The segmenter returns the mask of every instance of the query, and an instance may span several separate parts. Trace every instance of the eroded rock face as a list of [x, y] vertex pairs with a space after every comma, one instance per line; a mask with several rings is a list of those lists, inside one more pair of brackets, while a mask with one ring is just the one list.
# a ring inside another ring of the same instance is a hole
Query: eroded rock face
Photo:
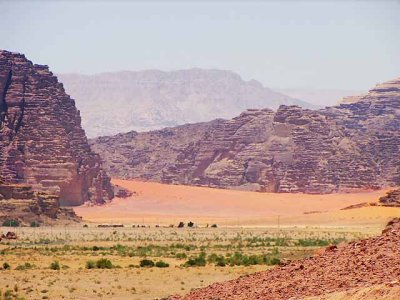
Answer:
[[396, 207], [400, 207], [400, 188], [398, 189], [392, 190], [390, 191], [384, 196], [379, 199], [380, 204], [384, 206]]
[[81, 220], [75, 215], [72, 209], [60, 208], [60, 204], [59, 197], [55, 195], [51, 195], [43, 192], [37, 192], [33, 191], [31, 186], [24, 184], [5, 184], [0, 182], [0, 223], [9, 220], [15, 220], [22, 224], [28, 225], [32, 222], [42, 223], [48, 221], [56, 222], [60, 221], [67, 222], [77, 222]]
[[109, 137], [103, 137], [92, 140], [93, 149], [101, 155], [110, 175], [121, 178], [139, 178], [175, 184], [189, 184], [216, 187], [235, 188], [274, 192], [290, 192], [327, 193], [371, 189], [400, 184], [400, 78], [377, 86], [366, 95], [359, 98], [358, 101], [320, 110], [303, 109], [297, 106], [282, 106], [275, 112], [269, 109], [249, 110], [230, 120], [217, 120], [212, 122], [187, 125], [144, 133], [133, 132]]
[[87, 142], [86, 134], [81, 127], [81, 119], [74, 102], [65, 92], [63, 86], [49, 70], [47, 66], [34, 65], [23, 55], [0, 50], [0, 179], [8, 183], [27, 183], [32, 186], [35, 191], [45, 191], [59, 196], [61, 205], [79, 205], [86, 201], [101, 203], [112, 198], [113, 194], [109, 178], [101, 168], [101, 164], [98, 155], [92, 152]]

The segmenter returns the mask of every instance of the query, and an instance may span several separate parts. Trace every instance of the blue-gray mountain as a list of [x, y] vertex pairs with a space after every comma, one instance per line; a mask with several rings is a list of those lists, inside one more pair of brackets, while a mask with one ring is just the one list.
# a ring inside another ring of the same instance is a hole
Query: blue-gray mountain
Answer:
[[121, 72], [92, 75], [62, 74], [58, 75], [66, 90], [75, 100], [82, 116], [82, 125], [89, 137], [115, 134], [132, 130], [143, 131], [158, 129], [189, 123], [209, 121], [218, 118], [232, 118], [248, 108], [267, 108], [276, 109], [282, 104], [290, 105], [294, 104], [309, 108], [313, 106], [307, 103], [273, 91], [265, 87], [255, 80], [245, 81], [238, 75], [230, 71], [214, 70], [192, 69], [168, 72], [153, 70], [134, 72]]

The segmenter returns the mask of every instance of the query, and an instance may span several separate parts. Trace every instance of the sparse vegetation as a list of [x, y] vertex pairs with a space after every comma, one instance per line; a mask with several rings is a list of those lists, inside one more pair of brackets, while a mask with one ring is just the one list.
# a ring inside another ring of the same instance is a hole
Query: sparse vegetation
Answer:
[[50, 269], [55, 270], [59, 270], [61, 269], [60, 265], [58, 261], [55, 261], [50, 264]]
[[3, 221], [2, 226], [7, 227], [18, 227], [20, 226], [20, 222], [18, 220], [12, 219], [7, 220]]
[[86, 269], [111, 269], [114, 267], [112, 263], [109, 259], [103, 258], [100, 259], [96, 261], [90, 260], [86, 262]]
[[[63, 292], [64, 299], [68, 299], [70, 290], [76, 295], [80, 292], [78, 281], [89, 280], [97, 286], [94, 296], [124, 297], [125, 293], [134, 294], [139, 297], [145, 294], [160, 298], [159, 292], [145, 291], [142, 287], [144, 282], [151, 284], [159, 281], [162, 273], [166, 285], [171, 286], [171, 291], [179, 292], [182, 287], [186, 291], [209, 282], [210, 277], [220, 280], [229, 279], [236, 275], [264, 270], [287, 259], [293, 260], [309, 256], [321, 245], [338, 243], [343, 240], [352, 240], [362, 238], [361, 234], [355, 233], [292, 228], [288, 230], [243, 228], [194, 228], [181, 230], [177, 228], [134, 228], [130, 226], [123, 228], [104, 228], [75, 226], [70, 228], [42, 226], [36, 229], [29, 226], [18, 229], [18, 239], [9, 244], [6, 239], [0, 252], [1, 264], [0, 279], [9, 284], [3, 286], [3, 291], [7, 288], [14, 294], [13, 270], [32, 270], [28, 273], [20, 272], [18, 283], [18, 293], [22, 292], [30, 299], [53, 299], [54, 289], [60, 285], [60, 275], [65, 280]], [[184, 284], [169, 280], [169, 276], [185, 276]], [[64, 271], [60, 272], [53, 271], [53, 276], [48, 276], [49, 269]], [[11, 272], [7, 272], [4, 262], [9, 263]], [[104, 285], [110, 287], [109, 293], [103, 290]], [[85, 276], [75, 275], [80, 273], [86, 272]], [[103, 270], [93, 272], [88, 269]], [[108, 270], [112, 268], [112, 276]], [[33, 283], [40, 284], [36, 288]], [[42, 290], [49, 291], [41, 294]], [[136, 289], [131, 291], [133, 285]]]
[[30, 223], [30, 227], [39, 227], [40, 226], [39, 222], [35, 221], [33, 221]]
[[161, 268], [165, 268], [169, 267], [169, 264], [161, 260], [159, 262], [158, 260], [155, 264], [156, 267]]
[[154, 261], [148, 259], [144, 259], [140, 261], [140, 267], [153, 267], [155, 265], [154, 262]]
[[25, 264], [19, 265], [15, 268], [17, 269], [15, 270], [26, 270], [33, 269], [35, 266], [32, 264], [28, 262], [23, 263]]

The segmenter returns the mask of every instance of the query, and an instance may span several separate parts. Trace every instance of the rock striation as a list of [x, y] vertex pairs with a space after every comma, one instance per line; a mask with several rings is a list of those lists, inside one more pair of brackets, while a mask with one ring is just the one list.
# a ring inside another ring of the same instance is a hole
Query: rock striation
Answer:
[[109, 178], [102, 169], [100, 159], [90, 148], [84, 131], [81, 127], [81, 118], [74, 101], [65, 92], [63, 86], [49, 70], [47, 66], [35, 65], [23, 55], [6, 51], [0, 51], [0, 179], [7, 183], [27, 183], [36, 191], [43, 191], [60, 196], [60, 205], [78, 205], [88, 201], [95, 203], [101, 203], [112, 198], [113, 192]]
[[0, 182], [0, 224], [6, 221], [12, 220], [17, 222], [22, 225], [28, 225], [33, 222], [38, 224], [46, 222], [55, 222], [59, 223], [60, 221], [69, 222], [79, 222], [80, 220], [75, 214], [72, 209], [64, 208], [60, 208], [59, 196], [47, 194], [43, 192], [34, 192], [31, 186], [24, 184], [5, 184]]
[[186, 125], [143, 133], [133, 132], [90, 140], [93, 150], [100, 154], [107, 170], [113, 177], [124, 178], [137, 178], [175, 184], [185, 184], [227, 188], [234, 188], [273, 192], [328, 193], [372, 189], [400, 184], [400, 78], [378, 85], [356, 101], [318, 110], [305, 109], [297, 106], [280, 106], [276, 112], [269, 109], [249, 109], [233, 119]]
[[[380, 284], [399, 285], [400, 273], [398, 266], [400, 262], [400, 219], [394, 219], [389, 223], [380, 236], [350, 243], [349, 245], [330, 246], [316, 256], [302, 260], [291, 262], [267, 271], [255, 273], [222, 283], [215, 283], [207, 287], [194, 290], [185, 296], [170, 296], [170, 300], [236, 299], [234, 300], [244, 299], [248, 300], [253, 299], [277, 300], [282, 299], [302, 299], [307, 297], [324, 295], [339, 291], [345, 291], [351, 289], [359, 289]], [[369, 297], [361, 299], [374, 299], [377, 297]]]
[[400, 188], [398, 189], [392, 190], [388, 192], [385, 196], [381, 197], [379, 200], [380, 205], [385, 206], [396, 207], [400, 207]]

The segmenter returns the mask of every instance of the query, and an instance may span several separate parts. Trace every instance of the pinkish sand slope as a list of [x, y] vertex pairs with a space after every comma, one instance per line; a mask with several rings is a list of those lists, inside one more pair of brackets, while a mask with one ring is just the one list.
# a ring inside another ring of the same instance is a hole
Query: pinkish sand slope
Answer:
[[385, 191], [376, 191], [359, 193], [345, 194], [316, 195], [263, 193], [177, 185], [169, 185], [156, 183], [127, 180], [114, 180], [112, 182], [135, 192], [132, 197], [123, 199], [115, 198], [112, 202], [102, 206], [81, 206], [75, 208], [76, 213], [90, 222], [142, 223], [140, 222], [167, 224], [190, 219], [199, 223], [206, 223], [217, 222], [228, 225], [261, 225], [276, 224], [278, 215], [282, 224], [300, 225], [305, 224], [319, 224], [356, 223], [383, 222], [389, 218], [400, 215], [400, 209], [377, 207], [370, 207], [348, 210], [339, 210], [345, 207], [364, 202], [375, 202]]

